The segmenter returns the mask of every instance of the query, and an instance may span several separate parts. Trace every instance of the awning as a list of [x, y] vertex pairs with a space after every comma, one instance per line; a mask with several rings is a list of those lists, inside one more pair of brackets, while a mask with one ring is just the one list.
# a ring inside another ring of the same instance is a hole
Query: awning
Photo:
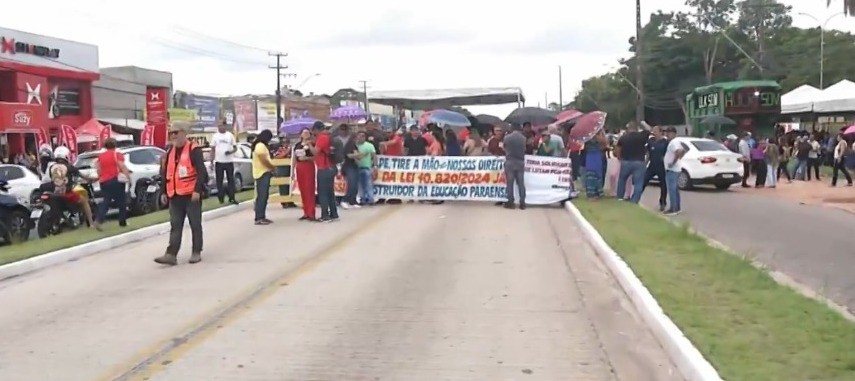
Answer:
[[102, 131], [107, 128], [106, 126], [101, 123], [96, 119], [92, 119], [79, 126], [75, 130], [78, 135], [89, 135], [95, 137], [99, 137]]
[[101, 123], [113, 125], [111, 126], [116, 127], [121, 127], [129, 129], [141, 131], [145, 129], [146, 123], [145, 121], [133, 119], [111, 118], [97, 118]]
[[424, 110], [441, 109], [455, 106], [492, 105], [525, 102], [525, 98], [520, 88], [509, 87], [507, 88], [473, 88], [451, 89], [415, 90], [381, 91], [369, 93], [369, 101], [383, 105], [400, 107], [412, 110]]

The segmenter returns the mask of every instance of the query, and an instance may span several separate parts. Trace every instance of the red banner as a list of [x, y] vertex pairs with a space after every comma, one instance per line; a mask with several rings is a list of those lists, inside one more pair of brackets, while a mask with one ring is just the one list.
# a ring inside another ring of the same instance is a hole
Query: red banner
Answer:
[[233, 125], [235, 133], [257, 130], [257, 103], [253, 100], [235, 100], [234, 103], [235, 112], [234, 123]]
[[154, 126], [147, 124], [141, 134], [140, 140], [140, 144], [144, 146], [150, 146], [154, 145]]
[[104, 142], [112, 136], [112, 126], [108, 124], [104, 126], [104, 128], [100, 131], [99, 138], [99, 146], [103, 148]]
[[167, 142], [168, 109], [169, 109], [167, 88], [159, 87], [147, 87], [146, 92], [146, 121], [148, 125], [152, 126], [152, 143], [150, 145], [161, 147], [165, 147]]
[[44, 130], [43, 128], [38, 128], [38, 130], [36, 134], [36, 144], [39, 149], [41, 149], [44, 145], [48, 145], [48, 147], [50, 143], [48, 140], [47, 135]]
[[73, 164], [76, 160], [78, 151], [78, 143], [77, 134], [74, 128], [70, 126], [66, 125], [60, 125], [60, 131], [62, 139], [62, 143], [69, 149], [70, 153], [69, 161]]

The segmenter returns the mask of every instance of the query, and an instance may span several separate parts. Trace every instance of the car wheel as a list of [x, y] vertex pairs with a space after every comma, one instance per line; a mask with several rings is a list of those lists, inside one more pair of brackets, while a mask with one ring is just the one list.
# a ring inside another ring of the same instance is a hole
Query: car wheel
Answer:
[[682, 190], [689, 190], [693, 188], [690, 176], [686, 170], [681, 171], [681, 172], [678, 177], [677, 184], [678, 188]]
[[716, 189], [721, 190], [727, 190], [730, 188], [731, 184], [717, 184], [715, 185]]
[[234, 175], [234, 188], [236, 192], [241, 192], [244, 188], [244, 183], [243, 185], [242, 175], [239, 173]]

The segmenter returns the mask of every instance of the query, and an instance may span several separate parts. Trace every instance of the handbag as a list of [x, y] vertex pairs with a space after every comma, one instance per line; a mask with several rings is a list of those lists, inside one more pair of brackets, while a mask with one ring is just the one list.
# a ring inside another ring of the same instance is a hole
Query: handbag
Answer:
[[[129, 182], [129, 178], [123, 173], [119, 172], [117, 176], [117, 180], [121, 183], [125, 184]], [[119, 160], [118, 159], [118, 152], [114, 150], [114, 158], [116, 166], [118, 167]]]

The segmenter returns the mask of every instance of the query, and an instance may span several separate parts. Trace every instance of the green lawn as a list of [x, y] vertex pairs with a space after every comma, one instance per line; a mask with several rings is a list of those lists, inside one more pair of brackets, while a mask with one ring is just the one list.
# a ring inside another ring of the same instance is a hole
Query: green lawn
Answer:
[[590, 201], [582, 199], [573, 202], [619, 255], [620, 254], [659, 302], [663, 309], [691, 340], [727, 381], [855, 381], [855, 325], [822, 304], [779, 285], [764, 272], [738, 256], [709, 246], [703, 239], [689, 232], [688, 227], [677, 226], [637, 206], [612, 200]]
[[[48, 237], [44, 239], [34, 239], [14, 245], [0, 247], [0, 265], [7, 264], [62, 249], [90, 242], [107, 237], [124, 233], [133, 230], [161, 223], [168, 221], [168, 211], [164, 210], [151, 214], [130, 218], [128, 222], [129, 227], [120, 228], [117, 222], [111, 220], [105, 224], [102, 232], [85, 228], [75, 231], [64, 232], [59, 235]], [[207, 211], [221, 207], [215, 196], [203, 201], [203, 210]], [[254, 191], [245, 191], [237, 194], [236, 198], [241, 202], [253, 199]], [[226, 207], [231, 206], [226, 203]]]

